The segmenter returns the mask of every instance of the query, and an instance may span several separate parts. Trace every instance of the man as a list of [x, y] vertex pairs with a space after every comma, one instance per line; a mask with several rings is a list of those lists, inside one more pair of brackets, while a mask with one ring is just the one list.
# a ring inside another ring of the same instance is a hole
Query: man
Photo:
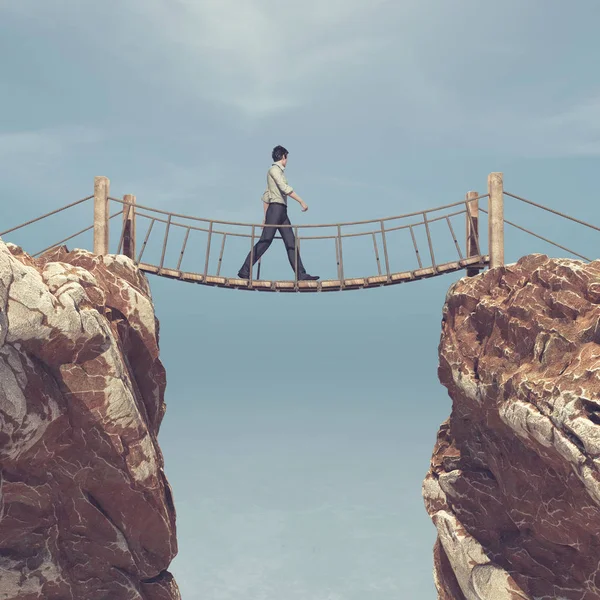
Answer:
[[[308, 206], [294, 191], [287, 181], [284, 173], [287, 162], [288, 152], [283, 146], [276, 146], [272, 152], [273, 165], [269, 169], [267, 176], [267, 188], [262, 197], [265, 214], [264, 223], [268, 225], [291, 225], [287, 212], [287, 196], [291, 197], [299, 203], [303, 212], [308, 211]], [[292, 227], [264, 227], [260, 238], [254, 247], [252, 267], [269, 247], [274, 238], [276, 231], [279, 230], [287, 251], [288, 259], [293, 270], [296, 271], [296, 241]], [[298, 280], [318, 280], [318, 276], [309, 275], [305, 269], [298, 252], [297, 261]], [[243, 279], [249, 279], [250, 269], [251, 251], [237, 275]]]

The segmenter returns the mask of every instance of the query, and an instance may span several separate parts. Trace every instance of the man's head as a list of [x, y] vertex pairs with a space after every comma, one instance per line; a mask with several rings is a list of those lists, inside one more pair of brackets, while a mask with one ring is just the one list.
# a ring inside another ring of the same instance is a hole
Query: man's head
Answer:
[[272, 154], [272, 158], [274, 162], [281, 162], [284, 167], [287, 162], [288, 151], [282, 146], [278, 145], [273, 149]]

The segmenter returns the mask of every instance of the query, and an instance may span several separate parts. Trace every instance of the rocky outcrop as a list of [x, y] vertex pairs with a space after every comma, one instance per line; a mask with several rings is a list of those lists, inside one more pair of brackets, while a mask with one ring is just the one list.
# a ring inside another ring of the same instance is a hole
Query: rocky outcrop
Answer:
[[147, 280], [124, 256], [97, 257], [86, 251], [60, 248], [35, 260], [17, 247], [0, 242], [0, 600], [172, 600], [180, 598], [176, 584], [167, 569], [176, 552], [175, 512], [170, 488], [163, 471], [163, 459], [156, 439], [164, 412], [165, 371], [159, 359], [158, 330]]
[[444, 309], [439, 358], [439, 377], [452, 399], [452, 415], [440, 428], [429, 471], [422, 487], [425, 503], [439, 534], [434, 550], [435, 580], [440, 600], [536, 599], [596, 600], [600, 598], [600, 261], [589, 263], [531, 255], [513, 265], [490, 270], [476, 277], [459, 280], [449, 291]]

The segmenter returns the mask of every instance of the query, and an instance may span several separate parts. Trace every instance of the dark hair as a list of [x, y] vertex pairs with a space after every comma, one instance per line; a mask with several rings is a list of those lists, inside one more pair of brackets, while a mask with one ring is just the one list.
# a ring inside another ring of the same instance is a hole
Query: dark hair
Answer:
[[287, 150], [282, 146], [278, 145], [273, 149], [272, 154], [272, 158], [274, 162], [278, 162], [289, 154]]

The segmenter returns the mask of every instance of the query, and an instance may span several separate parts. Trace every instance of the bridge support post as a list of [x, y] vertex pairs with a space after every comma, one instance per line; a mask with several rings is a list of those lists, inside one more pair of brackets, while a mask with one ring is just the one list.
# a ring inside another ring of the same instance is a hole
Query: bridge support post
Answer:
[[110, 183], [108, 178], [103, 176], [96, 176], [94, 182], [94, 254], [99, 255], [104, 255], [108, 254], [109, 246], [109, 199], [108, 201]]
[[503, 173], [495, 172], [488, 175], [488, 191], [489, 195], [488, 212], [488, 238], [490, 261], [490, 269], [504, 265], [504, 215], [503, 198], [504, 194], [503, 189]]
[[[478, 192], [474, 191], [469, 191], [466, 196], [466, 255], [467, 259], [481, 255], [479, 239], [479, 229], [478, 225], [479, 213], [479, 207]], [[482, 267], [474, 266], [467, 267], [467, 276], [470, 277], [478, 275]]]
[[135, 210], [136, 196], [134, 195], [128, 194], [123, 197], [124, 202], [129, 203], [123, 205], [123, 254], [129, 258], [135, 261], [136, 233], [136, 226]]

